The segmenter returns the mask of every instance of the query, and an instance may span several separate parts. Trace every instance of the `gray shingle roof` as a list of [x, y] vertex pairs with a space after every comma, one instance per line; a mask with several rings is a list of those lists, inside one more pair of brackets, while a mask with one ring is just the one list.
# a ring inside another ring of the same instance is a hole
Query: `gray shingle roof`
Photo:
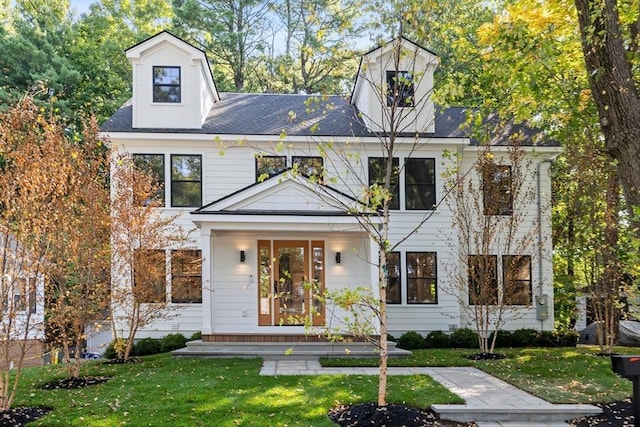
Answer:
[[[111, 134], [121, 132], [142, 133], [168, 133], [191, 134], [280, 136], [283, 132], [292, 136], [372, 137], [373, 133], [367, 130], [355, 107], [345, 98], [340, 96], [312, 97], [306, 95], [221, 93], [219, 102], [214, 104], [202, 127], [198, 129], [142, 128], [132, 128], [132, 109], [131, 100], [120, 108], [116, 113], [101, 126], [100, 131]], [[460, 106], [436, 110], [435, 133], [428, 133], [420, 136], [435, 138], [465, 138], [470, 136], [469, 130], [463, 127], [468, 109]], [[513, 125], [502, 128], [491, 140], [492, 145], [506, 145], [514, 132], [521, 132], [523, 145], [542, 145], [536, 139], [541, 133], [524, 125]], [[496, 118], [490, 118], [486, 124], [492, 124]], [[478, 144], [473, 139], [470, 144]]]

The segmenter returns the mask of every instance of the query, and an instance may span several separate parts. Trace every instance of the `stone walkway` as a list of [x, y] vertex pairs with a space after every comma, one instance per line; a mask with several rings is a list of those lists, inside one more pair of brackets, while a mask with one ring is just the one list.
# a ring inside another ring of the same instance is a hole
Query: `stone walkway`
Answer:
[[[560, 405], [552, 404], [525, 392], [476, 368], [465, 367], [443, 368], [394, 368], [389, 368], [389, 375], [406, 375], [423, 374], [429, 376], [465, 400], [465, 405], [433, 405], [432, 409], [443, 419], [465, 422], [474, 421], [480, 427], [565, 427], [569, 425], [564, 421], [587, 415], [601, 414], [601, 409], [591, 405]], [[284, 375], [328, 375], [335, 374], [358, 375], [378, 375], [378, 368], [322, 368], [318, 360], [265, 360], [259, 375], [271, 376]]]

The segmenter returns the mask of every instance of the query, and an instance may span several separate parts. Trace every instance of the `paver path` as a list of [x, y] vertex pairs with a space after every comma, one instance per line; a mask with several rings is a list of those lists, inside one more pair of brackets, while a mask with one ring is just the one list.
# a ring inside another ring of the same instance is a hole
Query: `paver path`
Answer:
[[[429, 376], [465, 400], [465, 405], [433, 405], [432, 407], [441, 417], [458, 421], [475, 421], [479, 427], [553, 427], [568, 426], [563, 421], [586, 415], [593, 415], [601, 412], [600, 408], [590, 405], [555, 405], [523, 391], [476, 368], [466, 367], [438, 368], [434, 367], [392, 367], [388, 369], [389, 375], [406, 375], [423, 374]], [[335, 374], [358, 375], [378, 375], [378, 368], [351, 367], [347, 368], [323, 368], [317, 360], [266, 360], [263, 365], [259, 375], [328, 375]]]

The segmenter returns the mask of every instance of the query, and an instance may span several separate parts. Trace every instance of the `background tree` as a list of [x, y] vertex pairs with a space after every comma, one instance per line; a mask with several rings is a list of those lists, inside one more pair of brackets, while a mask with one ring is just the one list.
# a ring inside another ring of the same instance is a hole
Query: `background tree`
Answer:
[[[115, 153], [111, 163], [113, 174], [111, 205], [111, 250], [112, 264], [111, 311], [116, 349], [120, 358], [128, 359], [138, 330], [160, 319], [166, 319], [172, 316], [166, 293], [166, 279], [167, 275], [165, 250], [182, 246], [188, 242], [188, 233], [180, 227], [174, 226], [178, 215], [163, 214], [156, 208], [160, 206], [159, 192], [164, 192], [164, 187], [159, 185], [150, 165], [136, 166], [131, 156], [126, 153]], [[128, 330], [118, 331], [116, 325], [125, 324]]]
[[[176, 18], [174, 24], [174, 28], [177, 33], [205, 51], [215, 61], [216, 81], [219, 90], [244, 92], [250, 71], [247, 66], [250, 58], [264, 49], [264, 44], [267, 13], [271, 2], [256, 0], [175, 0], [173, 4]], [[230, 83], [228, 80], [229, 75], [233, 76]]]
[[[633, 207], [640, 207], [640, 129], [637, 125], [640, 121], [640, 99], [637, 88], [637, 77], [632, 70], [638, 61], [638, 30], [640, 26], [640, 12], [634, 2], [617, 2], [613, 0], [575, 0], [584, 57], [593, 99], [598, 111], [599, 120], [607, 152], [617, 161], [618, 173], [631, 215]], [[634, 222], [638, 234], [640, 229], [638, 224]]]

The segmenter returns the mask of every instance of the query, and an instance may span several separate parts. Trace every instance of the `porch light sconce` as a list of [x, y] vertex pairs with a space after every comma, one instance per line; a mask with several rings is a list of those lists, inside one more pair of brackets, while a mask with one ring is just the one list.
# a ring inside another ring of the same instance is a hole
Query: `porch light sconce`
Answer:
[[336, 252], [335, 258], [336, 264], [341, 264], [341, 252]]
[[241, 263], [245, 263], [246, 259], [246, 255], [244, 250], [241, 250], [240, 253], [240, 261]]

